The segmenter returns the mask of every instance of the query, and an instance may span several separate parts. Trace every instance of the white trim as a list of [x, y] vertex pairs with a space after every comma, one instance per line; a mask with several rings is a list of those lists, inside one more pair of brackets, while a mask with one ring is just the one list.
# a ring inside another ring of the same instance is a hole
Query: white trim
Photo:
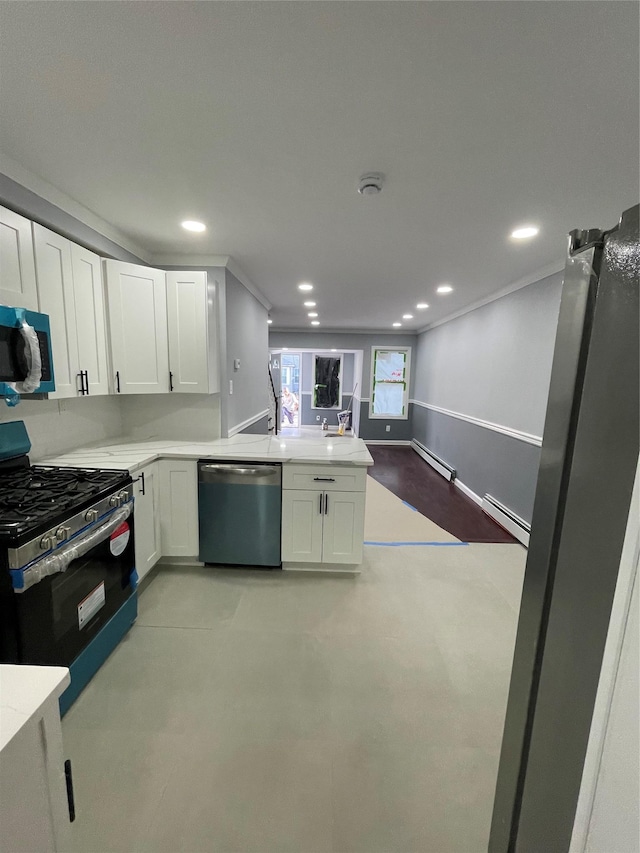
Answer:
[[426, 447], [413, 438], [410, 443], [413, 450], [449, 482], [455, 480], [455, 470], [449, 466], [442, 460], [441, 460], [430, 451]]
[[150, 264], [150, 254], [121, 231], [40, 177], [27, 170], [14, 160], [6, 155], [0, 153], [0, 172], [9, 178], [62, 210], [147, 263]]
[[266, 297], [241, 269], [233, 257], [226, 255], [196, 255], [192, 253], [176, 253], [172, 254], [157, 254], [151, 257], [154, 264], [162, 266], [215, 267], [225, 267], [269, 312], [273, 308], [272, 304]]
[[404, 440], [374, 440], [364, 439], [366, 445], [387, 445], [410, 446], [412, 441]]
[[333, 327], [325, 326], [314, 328], [295, 326], [287, 327], [273, 326], [269, 329], [270, 333], [280, 333], [287, 334], [291, 333], [318, 334], [337, 334], [353, 336], [356, 335], [388, 335], [392, 337], [416, 336], [419, 330], [394, 330], [390, 333], [388, 328], [376, 328], [354, 329], [347, 327]]
[[494, 431], [535, 446], [542, 446], [542, 437], [509, 427], [491, 422], [483, 419], [468, 415], [414, 399], [410, 399], [408, 403], [424, 408]]
[[451, 321], [521, 289], [563, 271], [565, 267], [565, 259], [547, 265], [507, 286], [493, 293], [474, 302], [469, 305], [438, 320], [428, 324], [415, 331], [418, 335]]
[[482, 498], [462, 482], [457, 478], [453, 482], [455, 486], [461, 490], [464, 494], [476, 503], [481, 506], [482, 504]]
[[493, 519], [526, 547], [529, 548], [529, 543], [531, 526], [507, 507], [502, 504], [490, 495], [486, 494], [482, 501], [482, 510]]
[[250, 417], [244, 421], [228, 429], [228, 437], [231, 437], [251, 425], [265, 417], [268, 417], [269, 413], [269, 409], [268, 408], [263, 411]]

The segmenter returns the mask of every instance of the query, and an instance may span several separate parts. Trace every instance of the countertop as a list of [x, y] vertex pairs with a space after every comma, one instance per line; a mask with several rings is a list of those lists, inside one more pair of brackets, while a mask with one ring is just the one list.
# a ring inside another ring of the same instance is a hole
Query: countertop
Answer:
[[26, 724], [37, 714], [52, 694], [58, 697], [70, 683], [69, 670], [65, 667], [16, 665], [2, 664], [0, 668], [0, 751], [9, 743], [22, 728]]
[[106, 468], [127, 470], [132, 473], [160, 458], [172, 458], [197, 460], [203, 458], [238, 461], [269, 462], [290, 462], [364, 467], [373, 465], [373, 460], [363, 440], [344, 436], [333, 435], [316, 439], [265, 436], [246, 434], [239, 434], [230, 438], [206, 442], [170, 441], [135, 441], [123, 439], [115, 443], [77, 449], [56, 457], [39, 460], [36, 464], [81, 467]]

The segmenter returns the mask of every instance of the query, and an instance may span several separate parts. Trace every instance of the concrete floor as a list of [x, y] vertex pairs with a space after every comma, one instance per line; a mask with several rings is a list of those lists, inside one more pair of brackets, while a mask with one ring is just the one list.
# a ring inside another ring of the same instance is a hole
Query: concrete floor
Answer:
[[140, 618], [63, 720], [64, 747], [73, 764], [77, 811], [72, 849], [84, 853], [110, 851], [217, 851], [373, 853], [484, 853], [486, 849], [526, 550], [518, 545], [481, 544], [464, 547], [366, 547], [363, 574], [353, 577], [161, 566], [140, 600]]

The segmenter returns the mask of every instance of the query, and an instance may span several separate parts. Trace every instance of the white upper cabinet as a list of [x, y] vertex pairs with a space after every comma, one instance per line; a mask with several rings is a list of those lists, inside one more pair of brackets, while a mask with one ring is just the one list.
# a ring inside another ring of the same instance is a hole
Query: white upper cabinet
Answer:
[[85, 372], [84, 384], [86, 392], [91, 395], [105, 395], [109, 393], [109, 385], [105, 313], [101, 258], [88, 250], [71, 242], [71, 257], [73, 276], [78, 355], [80, 369]]
[[33, 229], [40, 311], [50, 316], [51, 344], [55, 378], [56, 392], [51, 392], [50, 397], [55, 399], [79, 396], [82, 390], [82, 386], [78, 356], [70, 242], [65, 238], [35, 223]]
[[192, 393], [210, 393], [219, 391], [217, 363], [217, 341], [215, 315], [210, 309], [207, 285], [207, 273], [202, 271], [178, 272], [171, 271], [166, 273], [169, 358], [171, 391], [175, 392]]
[[31, 222], [25, 218], [0, 206], [0, 304], [37, 311], [38, 307]]
[[89, 394], [108, 394], [105, 320], [100, 260], [98, 256], [34, 222], [33, 227], [39, 306], [40, 311], [49, 315], [52, 351], [56, 385], [56, 391], [49, 395], [55, 399], [73, 397]]
[[114, 389], [117, 393], [130, 394], [169, 393], [169, 370], [165, 271], [107, 259], [105, 263], [107, 297]]

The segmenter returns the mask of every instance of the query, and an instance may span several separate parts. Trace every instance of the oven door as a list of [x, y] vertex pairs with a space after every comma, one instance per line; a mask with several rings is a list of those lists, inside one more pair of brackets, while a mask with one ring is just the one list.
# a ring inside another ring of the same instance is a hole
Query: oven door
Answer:
[[134, 593], [134, 522], [133, 513], [114, 531], [110, 532], [82, 555], [73, 560], [64, 572], [46, 577], [22, 593], [15, 595], [17, 614], [20, 663], [69, 666], [106, 623]]
[[[32, 362], [29, 339], [32, 338], [40, 355], [40, 375], [38, 385], [33, 390], [38, 393], [47, 393], [55, 391], [55, 386], [51, 348], [49, 317], [44, 314], [4, 306], [0, 306], [0, 394], [8, 393], [5, 383], [23, 383], [30, 378]], [[24, 328], [23, 323], [29, 328]]]

